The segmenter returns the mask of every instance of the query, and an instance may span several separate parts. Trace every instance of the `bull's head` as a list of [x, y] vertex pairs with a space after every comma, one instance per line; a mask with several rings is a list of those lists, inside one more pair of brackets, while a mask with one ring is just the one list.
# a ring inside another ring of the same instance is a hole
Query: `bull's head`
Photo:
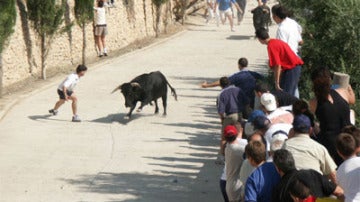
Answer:
[[125, 106], [128, 107], [132, 108], [136, 106], [137, 101], [140, 101], [142, 90], [141, 86], [137, 83], [136, 82], [133, 82], [129, 83], [125, 83], [118, 87], [118, 89], [120, 89], [125, 99]]

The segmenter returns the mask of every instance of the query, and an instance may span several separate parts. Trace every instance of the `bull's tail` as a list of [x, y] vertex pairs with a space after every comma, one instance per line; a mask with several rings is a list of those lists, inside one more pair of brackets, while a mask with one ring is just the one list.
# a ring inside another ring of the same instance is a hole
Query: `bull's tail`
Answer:
[[169, 86], [171, 90], [171, 94], [173, 95], [176, 101], [177, 101], [177, 95], [175, 90], [166, 79], [167, 86], [168, 85]]
[[120, 89], [120, 86], [116, 87], [111, 93], [111, 94], [115, 92]]

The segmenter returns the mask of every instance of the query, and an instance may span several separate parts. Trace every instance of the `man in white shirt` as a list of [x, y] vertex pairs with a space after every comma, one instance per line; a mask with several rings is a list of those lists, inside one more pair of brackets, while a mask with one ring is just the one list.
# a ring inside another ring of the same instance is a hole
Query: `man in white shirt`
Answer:
[[235, 125], [229, 125], [225, 127], [224, 132], [224, 137], [226, 141], [225, 154], [226, 178], [226, 191], [229, 201], [232, 202], [240, 201], [241, 195], [241, 189], [242, 183], [240, 180], [240, 174], [239, 176], [241, 166], [243, 161], [243, 156], [245, 152], [245, 147], [247, 144], [247, 140], [242, 138], [242, 129], [239, 123], [239, 131]]
[[339, 167], [337, 171], [337, 181], [339, 185], [343, 188], [345, 197], [345, 202], [360, 201], [360, 188], [359, 184], [360, 178], [360, 157], [356, 157], [356, 142], [354, 138], [351, 134], [345, 133], [341, 133], [338, 137], [336, 141], [336, 147], [338, 154], [345, 160]]
[[302, 29], [300, 25], [294, 20], [288, 17], [287, 18], [288, 14], [284, 7], [279, 4], [272, 6], [272, 15], [273, 19], [278, 25], [279, 26], [276, 34], [276, 38], [281, 40], [287, 43], [294, 52], [298, 55], [299, 55], [299, 50], [298, 52], [299, 44], [303, 43], [302, 37], [301, 35]]
[[72, 108], [73, 114], [72, 121], [75, 122], [81, 122], [81, 120], [77, 114], [77, 98], [73, 91], [76, 85], [79, 81], [80, 77], [84, 76], [86, 71], [87, 71], [87, 67], [84, 65], [78, 65], [76, 69], [76, 73], [73, 73], [67, 76], [67, 77], [58, 87], [57, 92], [59, 96], [59, 101], [57, 101], [53, 109], [50, 109], [49, 112], [50, 113], [57, 116], [58, 110], [66, 101], [71, 100], [72, 100]]

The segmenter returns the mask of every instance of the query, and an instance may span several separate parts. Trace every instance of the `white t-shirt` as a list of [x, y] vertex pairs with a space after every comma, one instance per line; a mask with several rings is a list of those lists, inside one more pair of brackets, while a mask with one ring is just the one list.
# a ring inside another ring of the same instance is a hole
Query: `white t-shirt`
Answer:
[[96, 25], [106, 25], [106, 18], [105, 7], [94, 7], [94, 8], [96, 11], [96, 18], [95, 18], [96, 20], [95, 21]]
[[227, 144], [225, 148], [225, 155], [226, 177], [226, 190], [228, 197], [230, 201], [236, 201], [240, 200], [241, 188], [242, 184], [240, 180], [240, 171], [241, 165], [243, 161], [243, 155], [245, 151], [245, 147], [247, 144], [247, 140], [238, 138], [231, 144]]
[[268, 152], [269, 150], [270, 152], [270, 148], [272, 140], [273, 134], [278, 131], [282, 131], [288, 134], [290, 130], [293, 126], [292, 124], [284, 123], [275, 123], [277, 124], [272, 124], [268, 130], [266, 131], [264, 136], [266, 140], [267, 144], [266, 147]]
[[269, 114], [268, 113], [267, 117], [271, 122], [272, 124], [281, 123], [285, 123], [292, 124], [294, 118], [292, 113], [283, 109], [284, 108], [277, 108]]
[[276, 38], [281, 40], [287, 43], [294, 52], [294, 53], [298, 54], [298, 50], [299, 42], [303, 40], [302, 39], [301, 35], [302, 29], [300, 25], [294, 20], [290, 18], [285, 18], [279, 25], [276, 35]]
[[345, 197], [345, 202], [347, 202], [360, 201], [360, 185], [359, 187], [360, 179], [360, 157], [353, 157], [349, 159], [348, 159], [342, 163], [339, 167], [337, 171], [337, 180], [339, 185], [343, 188]]
[[67, 90], [72, 91], [75, 87], [77, 83], [78, 83], [80, 78], [79, 78], [78, 74], [74, 73], [73, 73], [69, 75], [68, 76], [58, 87], [59, 90], [63, 91], [63, 89], [64, 85], [67, 89]]

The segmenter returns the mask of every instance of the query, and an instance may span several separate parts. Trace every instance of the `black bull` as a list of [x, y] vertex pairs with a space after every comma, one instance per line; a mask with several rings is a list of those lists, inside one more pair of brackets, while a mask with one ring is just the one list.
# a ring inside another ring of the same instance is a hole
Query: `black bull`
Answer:
[[270, 23], [271, 25], [270, 9], [268, 6], [264, 5], [257, 7], [251, 11], [253, 15], [253, 25], [255, 29], [256, 30], [261, 28], [265, 28], [268, 32], [269, 28]]
[[155, 114], [159, 112], [159, 108], [158, 106], [157, 99], [161, 97], [163, 105], [164, 111], [163, 115], [166, 115], [167, 99], [167, 86], [169, 86], [172, 94], [177, 101], [177, 97], [175, 89], [171, 86], [164, 75], [159, 71], [151, 72], [147, 74], [143, 74], [136, 77], [128, 83], [124, 83], [119, 86], [111, 92], [113, 93], [119, 89], [124, 96], [125, 100], [125, 106], [130, 108], [130, 110], [126, 117], [126, 118], [130, 118], [133, 111], [138, 101], [141, 102], [141, 106], [139, 107], [137, 111], [141, 111], [144, 106], [154, 101], [155, 105]]

